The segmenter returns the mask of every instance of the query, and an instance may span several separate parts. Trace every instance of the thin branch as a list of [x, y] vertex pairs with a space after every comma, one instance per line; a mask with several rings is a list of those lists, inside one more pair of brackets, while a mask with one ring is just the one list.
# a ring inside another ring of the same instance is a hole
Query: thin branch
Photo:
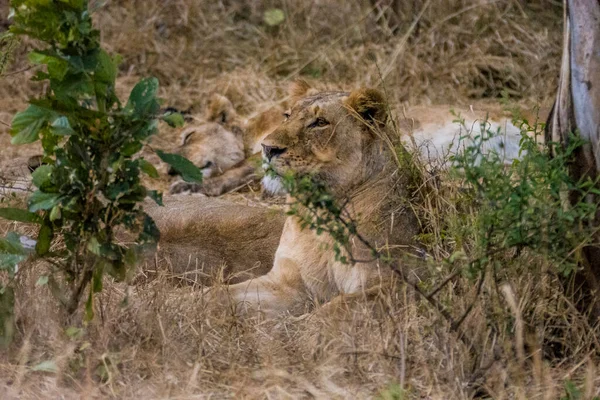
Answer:
[[471, 339], [467, 337], [465, 333], [455, 321], [450, 313], [433, 297], [427, 299], [426, 295], [419, 286], [418, 283], [412, 281], [407, 277], [405, 275], [397, 265], [396, 262], [389, 262], [388, 264], [394, 273], [401, 278], [401, 280], [411, 287], [418, 294], [434, 307], [439, 314], [442, 315], [449, 325], [452, 332], [456, 334], [461, 341], [470, 349], [474, 347]]
[[30, 70], [36, 67], [39, 67], [39, 65], [33, 65], [29, 66], [20, 70], [9, 72], [2, 75], [2, 77], [4, 77], [16, 75]]
[[425, 297], [430, 298], [437, 294], [441, 289], [447, 285], [447, 284], [461, 273], [461, 269], [457, 267], [457, 269], [431, 290]]
[[390, 354], [383, 352], [361, 351], [345, 351], [347, 352], [342, 352], [338, 354], [343, 355], [357, 356], [366, 355], [376, 355], [384, 357], [398, 360], [402, 360], [402, 357]]
[[476, 304], [481, 291], [486, 274], [486, 267], [482, 271], [478, 284], [476, 294], [474, 299], [469, 305], [461, 317], [456, 320], [452, 326], [453, 329], [457, 330], [470, 313]]

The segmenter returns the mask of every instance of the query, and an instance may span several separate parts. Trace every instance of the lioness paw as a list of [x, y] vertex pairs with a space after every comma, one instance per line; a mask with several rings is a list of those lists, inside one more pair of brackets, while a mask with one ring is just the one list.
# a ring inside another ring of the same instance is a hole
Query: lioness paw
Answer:
[[227, 182], [221, 179], [217, 178], [211, 179], [206, 179], [201, 186], [199, 190], [202, 193], [208, 196], [219, 196], [223, 194], [227, 191]]
[[183, 181], [177, 181], [172, 184], [169, 189], [169, 194], [173, 194], [196, 193], [201, 191], [201, 185], [196, 183], [190, 183]]

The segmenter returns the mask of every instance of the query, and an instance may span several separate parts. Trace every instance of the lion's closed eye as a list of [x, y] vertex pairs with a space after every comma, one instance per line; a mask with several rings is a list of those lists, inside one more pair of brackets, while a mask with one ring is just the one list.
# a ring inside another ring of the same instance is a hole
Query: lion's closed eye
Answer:
[[310, 124], [309, 123], [308, 128], [324, 127], [330, 124], [325, 118], [319, 117], [317, 119]]

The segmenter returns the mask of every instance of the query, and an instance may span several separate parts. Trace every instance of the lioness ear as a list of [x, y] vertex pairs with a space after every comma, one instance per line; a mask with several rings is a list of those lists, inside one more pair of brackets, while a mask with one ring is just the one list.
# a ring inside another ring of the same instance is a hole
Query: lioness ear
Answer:
[[368, 122], [374, 122], [378, 124], [385, 124], [387, 119], [387, 111], [386, 102], [383, 94], [377, 90], [373, 89], [360, 89], [352, 92], [346, 100], [346, 105], [356, 112], [361, 117]]
[[235, 110], [230, 100], [224, 96], [218, 94], [214, 94], [211, 98], [209, 105], [207, 117], [208, 121], [215, 122], [223, 124], [230, 122], [236, 115]]
[[319, 93], [316, 89], [312, 88], [308, 82], [302, 79], [297, 79], [291, 83], [288, 89], [288, 93], [290, 97], [291, 105], [292, 105], [301, 99]]

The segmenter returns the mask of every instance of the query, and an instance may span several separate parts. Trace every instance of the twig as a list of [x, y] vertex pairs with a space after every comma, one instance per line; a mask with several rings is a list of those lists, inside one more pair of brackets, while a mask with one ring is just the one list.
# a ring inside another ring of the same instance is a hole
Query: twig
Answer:
[[476, 303], [481, 292], [481, 291], [486, 274], [486, 269], [484, 268], [481, 274], [481, 276], [478, 283], [477, 290], [475, 297], [475, 298], [469, 305], [461, 317], [456, 321], [454, 323], [452, 327], [454, 329], [458, 329], [462, 323], [470, 313], [474, 307]]
[[20, 70], [9, 72], [2, 75], [3, 78], [9, 76], [16, 75], [27, 71], [40, 66], [38, 65], [32, 65], [30, 66], [29, 66]]
[[457, 268], [457, 269], [431, 290], [425, 297], [430, 298], [437, 294], [442, 288], [457, 276], [461, 273], [461, 269]]
[[[444, 318], [450, 326], [450, 330], [458, 335], [459, 339], [470, 349], [474, 347], [471, 340], [464, 334], [460, 327], [461, 324], [468, 314], [473, 306], [457, 321], [455, 321], [450, 312], [443, 307], [432, 294], [429, 296], [419, 287], [418, 282], [414, 282], [406, 276], [398, 265], [397, 260], [392, 260], [388, 259], [379, 251], [364, 237], [358, 232], [350, 216], [348, 222], [342, 215], [343, 209], [336, 213], [327, 209], [326, 211], [333, 215], [335, 220], [342, 224], [349, 234], [353, 236], [367, 248], [373, 255], [373, 259], [368, 262], [379, 260], [389, 267], [404, 282], [411, 287], [422, 297], [434, 307]], [[295, 203], [305, 207], [308, 212], [313, 214], [314, 217], [318, 217], [318, 209], [313, 209], [309, 207], [302, 201], [298, 201]], [[267, 172], [273, 174], [281, 179], [285, 182], [285, 178], [272, 169]], [[296, 188], [290, 187], [288, 191], [293, 197], [297, 197], [295, 192]], [[480, 292], [483, 280], [482, 278], [478, 288], [478, 293]], [[350, 259], [354, 260], [351, 252], [347, 249]], [[329, 232], [327, 228], [322, 228], [324, 232]], [[445, 284], [451, 280], [446, 280]]]
[[472, 341], [465, 334], [460, 327], [460, 325], [456, 325], [455, 321], [452, 316], [434, 297], [428, 298], [426, 295], [418, 285], [418, 283], [414, 282], [407, 277], [405, 275], [397, 265], [396, 262], [389, 262], [387, 263], [395, 274], [401, 278], [401, 280], [414, 289], [416, 293], [417, 293], [434, 307], [444, 318], [450, 326], [450, 328], [466, 346], [470, 349], [474, 347]]
[[359, 356], [364, 355], [376, 355], [384, 357], [398, 360], [402, 360], [402, 358], [403, 357], [390, 354], [383, 352], [360, 351], [359, 351], [349, 351], [345, 352], [338, 353], [341, 355]]

